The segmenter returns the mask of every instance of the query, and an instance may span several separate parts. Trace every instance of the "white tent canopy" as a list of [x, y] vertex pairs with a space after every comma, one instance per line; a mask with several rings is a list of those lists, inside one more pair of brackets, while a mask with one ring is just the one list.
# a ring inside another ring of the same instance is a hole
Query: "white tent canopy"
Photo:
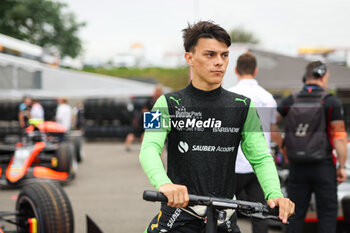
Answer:
[[25, 95], [41, 98], [53, 98], [63, 96], [71, 99], [100, 98], [117, 98], [135, 96], [147, 96], [153, 93], [155, 85], [136, 81], [102, 75], [59, 68], [50, 66], [36, 61], [0, 53], [0, 98], [5, 99], [16, 99], [21, 98]]

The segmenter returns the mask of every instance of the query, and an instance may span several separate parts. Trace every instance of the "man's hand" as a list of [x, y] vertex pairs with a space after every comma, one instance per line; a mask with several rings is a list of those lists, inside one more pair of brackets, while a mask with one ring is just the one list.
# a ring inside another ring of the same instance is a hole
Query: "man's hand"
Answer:
[[267, 202], [267, 203], [270, 208], [275, 208], [277, 205], [279, 208], [279, 217], [282, 222], [286, 224], [287, 222], [288, 217], [290, 217], [294, 212], [295, 208], [295, 204], [287, 198], [281, 197], [279, 198], [269, 199]]
[[338, 184], [339, 184], [345, 181], [346, 179], [346, 172], [345, 168], [338, 168], [337, 171], [337, 180]]
[[282, 146], [284, 147], [279, 148], [281, 154], [282, 154], [285, 164], [289, 164], [289, 160], [287, 154], [287, 150], [286, 146]]
[[[340, 166], [344, 166], [346, 164], [348, 152], [347, 141], [347, 135], [344, 121], [341, 120], [331, 121], [331, 137], [333, 138], [334, 146], [337, 156], [337, 160]], [[337, 176], [337, 179], [338, 185], [346, 180], [346, 171], [344, 167], [339, 167], [336, 172]]]
[[169, 183], [167, 184], [165, 184], [159, 187], [158, 191], [162, 193], [167, 197], [168, 201], [168, 206], [178, 208], [183, 208], [187, 206], [189, 201], [189, 197], [187, 188], [186, 186]]

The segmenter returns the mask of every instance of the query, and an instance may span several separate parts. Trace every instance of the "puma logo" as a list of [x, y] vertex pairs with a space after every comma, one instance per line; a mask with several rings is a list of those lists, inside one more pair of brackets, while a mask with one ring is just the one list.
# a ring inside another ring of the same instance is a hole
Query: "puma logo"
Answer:
[[177, 104], [178, 105], [179, 105], [179, 101], [182, 99], [178, 99], [178, 100], [171, 96], [170, 99], [176, 102]]
[[246, 106], [247, 104], [246, 102], [247, 98], [243, 99], [239, 98], [234, 99], [237, 101], [243, 102]]

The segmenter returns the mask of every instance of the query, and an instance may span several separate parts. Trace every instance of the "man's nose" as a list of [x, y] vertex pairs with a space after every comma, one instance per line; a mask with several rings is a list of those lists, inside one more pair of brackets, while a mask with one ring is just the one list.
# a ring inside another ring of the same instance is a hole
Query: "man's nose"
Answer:
[[217, 56], [215, 60], [215, 66], [219, 66], [223, 65], [223, 58], [221, 56]]

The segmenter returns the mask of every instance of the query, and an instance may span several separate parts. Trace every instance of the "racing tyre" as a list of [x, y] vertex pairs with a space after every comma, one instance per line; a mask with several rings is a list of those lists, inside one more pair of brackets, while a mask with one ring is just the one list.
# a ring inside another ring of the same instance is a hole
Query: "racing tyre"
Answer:
[[70, 142], [62, 142], [59, 146], [56, 156], [57, 156], [57, 166], [56, 170], [62, 172], [68, 172], [69, 175], [75, 176], [75, 175], [77, 171], [77, 162], [76, 157], [74, 151], [74, 145]]
[[[16, 209], [19, 213], [17, 219], [18, 225], [16, 230], [20, 233], [26, 233], [33, 232], [29, 229], [36, 224], [38, 233], [74, 233], [74, 220], [72, 208], [69, 200], [66, 194], [62, 188], [58, 183], [47, 181], [42, 181], [40, 182], [35, 182], [27, 184], [20, 192], [16, 205]], [[37, 223], [30, 225], [28, 219], [33, 220], [34, 217]]]
[[74, 150], [77, 162], [79, 162], [80, 163], [83, 159], [82, 144], [81, 146], [82, 142], [82, 138], [80, 137], [75, 137], [77, 138], [73, 138], [72, 141], [74, 145]]

